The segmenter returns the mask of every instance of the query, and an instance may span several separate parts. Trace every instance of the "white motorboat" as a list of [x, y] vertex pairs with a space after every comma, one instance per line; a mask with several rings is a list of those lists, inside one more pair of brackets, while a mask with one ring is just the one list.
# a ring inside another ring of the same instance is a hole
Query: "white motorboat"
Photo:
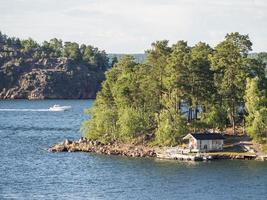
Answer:
[[54, 105], [48, 109], [51, 111], [65, 111], [71, 109], [71, 106], [66, 106]]

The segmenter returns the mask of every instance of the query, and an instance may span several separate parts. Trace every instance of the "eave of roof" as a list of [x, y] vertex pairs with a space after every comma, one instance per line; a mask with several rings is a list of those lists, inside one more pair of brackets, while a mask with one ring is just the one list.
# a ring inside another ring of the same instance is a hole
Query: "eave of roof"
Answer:
[[188, 136], [190, 136], [190, 135], [196, 139], [199, 140], [223, 140], [225, 139], [223, 135], [219, 133], [192, 133], [188, 134], [186, 137], [185, 135], [184, 139], [188, 139]]

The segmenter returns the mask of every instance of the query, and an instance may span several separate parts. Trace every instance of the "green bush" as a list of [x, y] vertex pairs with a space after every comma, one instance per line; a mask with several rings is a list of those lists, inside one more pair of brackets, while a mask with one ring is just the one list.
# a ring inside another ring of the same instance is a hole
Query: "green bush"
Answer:
[[261, 109], [255, 113], [255, 116], [253, 121], [251, 125], [247, 129], [248, 132], [251, 137], [260, 142], [264, 142], [266, 140], [267, 136], [267, 108], [263, 108]]

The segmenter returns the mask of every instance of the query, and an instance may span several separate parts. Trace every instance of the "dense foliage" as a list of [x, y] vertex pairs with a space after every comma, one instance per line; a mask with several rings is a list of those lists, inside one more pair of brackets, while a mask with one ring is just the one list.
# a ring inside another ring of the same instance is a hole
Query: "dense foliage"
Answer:
[[[265, 142], [267, 138], [267, 100], [266, 96], [267, 96], [266, 92], [267, 90], [261, 89], [260, 83], [260, 79], [256, 76], [255, 78], [247, 80], [247, 84], [245, 98], [246, 105], [245, 103], [247, 113], [248, 113], [246, 117], [247, 125], [247, 131], [251, 137], [261, 142]], [[266, 88], [266, 84], [264, 87]]]
[[10, 37], [0, 32], [0, 47], [1, 57], [0, 64], [3, 64], [6, 60], [15, 59], [21, 60], [22, 64], [27, 58], [33, 58], [37, 60], [47, 58], [60, 58], [64, 57], [72, 60], [76, 62], [82, 62], [88, 64], [89, 67], [93, 68], [97, 67], [106, 68], [108, 67], [108, 60], [107, 55], [105, 51], [101, 51], [97, 48], [89, 45], [83, 45], [85, 44], [80, 45], [74, 42], [62, 42], [62, 40], [54, 38], [49, 41], [44, 41], [40, 46], [37, 42], [30, 38], [29, 39], [21, 40], [18, 38]]
[[106, 81], [104, 81], [102, 90], [98, 93], [94, 107], [88, 110], [91, 119], [85, 122], [82, 128], [84, 134], [87, 138], [100, 140], [104, 142], [111, 142], [118, 141], [125, 142], [138, 140], [145, 141], [149, 139], [154, 145], [176, 145], [188, 131], [197, 131], [209, 129], [222, 130], [232, 125], [233, 134], [236, 134], [236, 126], [244, 126], [246, 121], [246, 125], [251, 136], [258, 138], [266, 137], [267, 130], [266, 89], [265, 66], [261, 59], [247, 57], [252, 48], [252, 44], [248, 36], [237, 33], [230, 33], [213, 49], [208, 44], [201, 42], [191, 47], [184, 41], [179, 41], [170, 47], [167, 41], [158, 41], [152, 44], [152, 48], [146, 52], [146, 60], [144, 64], [139, 64], [135, 62], [133, 57], [127, 56], [122, 59], [106, 72]]

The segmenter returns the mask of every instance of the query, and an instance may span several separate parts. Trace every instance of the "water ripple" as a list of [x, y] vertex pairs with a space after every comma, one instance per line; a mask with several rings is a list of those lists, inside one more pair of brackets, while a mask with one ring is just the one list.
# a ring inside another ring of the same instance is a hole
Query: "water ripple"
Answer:
[[76, 200], [93, 199], [109, 200], [142, 199], [168, 199], [205, 200], [210, 199], [223, 200], [227, 199], [258, 200], [265, 200], [267, 195], [267, 163], [250, 161], [223, 161], [206, 163], [200, 162], [196, 164], [173, 161], [168, 161], [110, 156], [85, 153], [51, 153], [44, 150], [54, 143], [63, 141], [66, 137], [72, 139], [80, 137], [78, 132], [81, 122], [88, 117], [83, 114], [83, 109], [92, 105], [92, 101], [66, 100], [28, 101], [22, 100], [0, 101], [1, 108], [45, 108], [55, 104], [61, 104], [71, 105], [73, 109], [68, 112], [61, 113], [37, 112], [0, 112], [0, 199], [34, 200], [39, 199], [71, 199]]
[[77, 131], [80, 129], [76, 127], [47, 127], [41, 126], [43, 127], [39, 126], [2, 126], [1, 125], [0, 130], [4, 130], [17, 131], [17, 130], [22, 131]]

